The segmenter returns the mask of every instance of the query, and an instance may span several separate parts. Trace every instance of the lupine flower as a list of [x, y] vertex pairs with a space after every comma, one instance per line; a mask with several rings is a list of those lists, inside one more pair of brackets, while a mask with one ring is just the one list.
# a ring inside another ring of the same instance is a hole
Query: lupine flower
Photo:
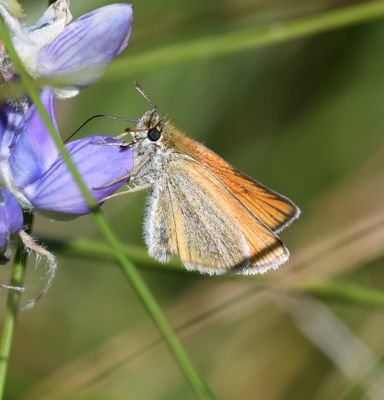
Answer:
[[78, 94], [80, 88], [84, 87], [97, 80], [114, 57], [126, 48], [131, 33], [132, 13], [132, 5], [123, 3], [113, 4], [96, 9], [71, 22], [72, 16], [69, 7], [69, 0], [58, 0], [49, 7], [43, 15], [34, 25], [23, 28], [18, 19], [9, 14], [6, 8], [0, 4], [0, 12], [12, 34], [14, 45], [27, 70], [33, 77], [51, 80], [55, 86], [59, 85], [55, 92], [59, 97], [66, 98]]
[[[25, 248], [46, 260], [49, 271], [48, 281], [39, 296], [27, 304], [28, 309], [48, 290], [55, 274], [56, 264], [55, 256], [35, 242], [23, 229], [23, 209], [48, 213], [50, 217], [90, 213], [89, 208], [37, 111], [28, 98], [22, 96], [0, 105], [0, 263], [9, 260], [11, 254], [10, 245], [12, 237], [17, 235], [24, 244]], [[96, 81], [107, 66], [127, 45], [131, 30], [132, 8], [130, 4], [113, 4], [93, 11], [72, 22], [72, 16], [69, 9], [69, 0], [59, 0], [50, 6], [41, 18], [32, 26], [22, 27], [18, 19], [8, 12], [4, 1], [0, 0], [0, 12], [11, 33], [14, 46], [30, 75], [48, 81], [55, 89], [47, 87], [41, 93], [42, 101], [56, 127], [53, 98], [54, 91], [58, 97], [66, 98], [76, 95], [80, 89]], [[85, 139], [77, 140], [65, 145], [68, 152], [96, 202], [100, 203], [127, 181], [127, 177], [133, 166], [132, 152], [122, 142], [107, 136], [92, 136]], [[4, 47], [0, 41], [0, 84], [18, 79]], [[22, 288], [0, 285], [21, 291]]]
[[[32, 105], [24, 116], [16, 118], [14, 113], [9, 113], [9, 107], [4, 107], [0, 118], [2, 122], [0, 134], [0, 184], [8, 189], [24, 208], [57, 213], [76, 215], [86, 214], [90, 212], [88, 206], [57, 149], [46, 127], [34, 105]], [[110, 183], [128, 175], [133, 166], [133, 156], [130, 148], [118, 145], [124, 143], [109, 136], [92, 136], [68, 143], [66, 147], [72, 159], [87, 185], [96, 202], [100, 202], [104, 198], [110, 195], [125, 183], [126, 178], [108, 187]], [[54, 110], [53, 95], [51, 88], [45, 88], [41, 94], [41, 98], [53, 122], [57, 127]], [[111, 146], [106, 143], [117, 145]]]
[[[22, 230], [23, 220], [23, 208], [32, 211], [42, 211], [52, 217], [87, 214], [91, 211], [55, 145], [35, 106], [31, 104], [26, 114], [19, 107], [7, 104], [0, 109], [0, 262], [7, 262], [11, 257], [10, 238], [17, 233], [25, 247], [46, 260], [49, 272], [49, 276], [45, 287], [36, 298], [28, 302], [26, 308], [31, 308], [39, 298], [47, 292], [54, 278], [56, 269], [56, 261], [53, 255], [35, 242], [32, 237]], [[65, 144], [66, 148], [95, 201], [99, 203], [127, 182], [129, 173], [133, 167], [133, 155], [131, 150], [120, 141], [109, 136], [91, 136]], [[53, 89], [46, 88], [42, 91], [41, 99], [55, 126], [57, 127], [54, 109]], [[19, 288], [2, 285], [10, 289], [23, 290]]]

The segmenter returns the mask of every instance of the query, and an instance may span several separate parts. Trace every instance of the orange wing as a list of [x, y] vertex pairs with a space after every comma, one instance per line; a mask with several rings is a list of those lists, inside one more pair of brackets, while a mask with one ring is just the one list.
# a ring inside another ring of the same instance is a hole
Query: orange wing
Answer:
[[221, 180], [230, 191], [256, 216], [273, 231], [277, 233], [281, 231], [299, 217], [300, 211], [298, 207], [291, 201], [287, 198], [271, 190], [244, 174], [228, 163], [212, 151], [199, 143], [185, 136], [182, 141], [182, 148], [184, 152], [199, 162]]
[[[287, 249], [276, 235], [266, 226], [246, 207], [238, 200], [216, 176], [198, 162], [189, 156], [178, 155], [170, 160], [168, 167], [168, 175], [164, 181], [163, 196], [156, 196], [148, 213], [154, 216], [158, 214], [162, 218], [152, 218], [146, 237], [150, 254], [159, 259], [161, 246], [167, 246], [164, 253], [177, 254], [186, 268], [212, 274], [219, 274], [230, 271], [245, 274], [263, 273], [270, 269], [276, 269], [288, 259], [289, 253]], [[170, 197], [165, 204], [159, 204], [160, 199], [166, 195]], [[156, 234], [160, 235], [156, 241]]]

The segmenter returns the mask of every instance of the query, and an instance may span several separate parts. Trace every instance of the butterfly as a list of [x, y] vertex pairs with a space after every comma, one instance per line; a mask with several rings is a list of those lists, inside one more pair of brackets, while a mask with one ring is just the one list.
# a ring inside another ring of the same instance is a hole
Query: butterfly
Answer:
[[[299, 217], [301, 211], [291, 200], [273, 191], [241, 172], [205, 146], [191, 139], [173, 125], [170, 120], [161, 116], [155, 107], [153, 107], [139, 119], [135, 128], [129, 129], [120, 137], [130, 134], [133, 140], [126, 144], [133, 152], [135, 166], [128, 177], [136, 186], [124, 192], [108, 196], [113, 197], [144, 189], [149, 191], [144, 224], [144, 237], [150, 256], [161, 262], [167, 262], [173, 255], [177, 255], [185, 268], [211, 274], [235, 273], [244, 275], [262, 273], [272, 269], [276, 269], [289, 259], [289, 252], [277, 234]], [[142, 87], [136, 86], [140, 93], [150, 102]]]

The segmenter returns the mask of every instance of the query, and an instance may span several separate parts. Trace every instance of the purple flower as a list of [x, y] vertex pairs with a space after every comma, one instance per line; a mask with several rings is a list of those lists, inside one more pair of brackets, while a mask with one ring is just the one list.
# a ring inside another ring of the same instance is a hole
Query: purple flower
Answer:
[[[71, 142], [66, 147], [72, 159], [87, 185], [95, 201], [100, 202], [127, 182], [127, 177], [111, 186], [104, 187], [114, 181], [128, 175], [133, 166], [133, 154], [127, 147], [107, 146], [106, 143], [122, 143], [110, 137], [104, 136], [91, 136], [86, 138]], [[90, 212], [88, 206], [61, 156], [60, 156], [41, 177], [25, 187], [23, 191], [34, 207], [41, 210], [69, 214], [85, 214]]]
[[56, 88], [56, 93], [59, 97], [68, 98], [78, 94], [80, 88], [84, 87], [97, 80], [114, 57], [124, 50], [128, 43], [131, 31], [132, 15], [132, 5], [124, 3], [112, 4], [92, 11], [70, 23], [72, 16], [69, 9], [69, 0], [59, 0], [51, 5], [36, 24], [26, 28], [22, 28], [18, 20], [9, 14], [5, 8], [0, 4], [0, 11], [13, 35], [13, 42], [26, 68], [32, 76], [51, 80]]
[[[21, 229], [22, 222], [21, 213], [22, 208], [59, 214], [79, 215], [89, 213], [89, 208], [66, 166], [34, 105], [31, 105], [27, 112], [18, 111], [9, 106], [5, 106], [0, 112], [0, 250], [5, 249], [9, 235]], [[129, 147], [119, 146], [122, 142], [108, 136], [92, 136], [68, 143], [66, 147], [72, 159], [96, 202], [100, 202], [127, 182], [127, 177], [133, 166], [133, 156]], [[41, 95], [43, 103], [55, 125], [55, 119], [52, 88], [45, 88]], [[107, 144], [116, 143], [111, 147]], [[118, 182], [109, 186], [114, 181]]]
[[[11, 236], [17, 234], [26, 248], [45, 260], [50, 275], [45, 287], [37, 298], [28, 303], [29, 308], [46, 293], [54, 277], [57, 263], [54, 256], [36, 242], [23, 229], [23, 209], [42, 211], [52, 216], [85, 214], [91, 212], [89, 208], [35, 107], [27, 97], [23, 95], [0, 105], [0, 263], [8, 260], [11, 254], [9, 245]], [[69, 7], [70, 0], [58, 0], [50, 6], [39, 20], [32, 26], [22, 27], [18, 19], [7, 11], [8, 2], [0, 1], [0, 15], [4, 20], [12, 36], [14, 46], [25, 67], [32, 77], [46, 80], [54, 89], [47, 87], [41, 92], [41, 99], [57, 131], [54, 107], [53, 92], [62, 99], [77, 95], [80, 89], [96, 81], [111, 61], [126, 48], [131, 32], [132, 6], [124, 3], [114, 4], [97, 9], [72, 22], [72, 16]], [[74, 141], [65, 147], [95, 202], [100, 203], [127, 182], [129, 174], [133, 167], [133, 153], [122, 141], [106, 136], [93, 136]], [[13, 81], [18, 79], [4, 46], [0, 45], [0, 80]], [[2, 285], [17, 290], [23, 289]]]
[[8, 246], [10, 235], [18, 232], [21, 230], [23, 223], [23, 219], [22, 208], [17, 199], [13, 196], [11, 192], [5, 188], [0, 188], [0, 263], [2, 263], [9, 260], [10, 256], [10, 250]]

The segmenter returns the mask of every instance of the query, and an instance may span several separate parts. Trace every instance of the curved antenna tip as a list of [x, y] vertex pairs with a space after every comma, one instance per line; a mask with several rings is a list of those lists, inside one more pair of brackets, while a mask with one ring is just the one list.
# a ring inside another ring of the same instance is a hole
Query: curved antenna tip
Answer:
[[142, 86], [136, 81], [135, 82], [135, 88], [138, 92], [138, 93], [142, 95], [147, 102], [148, 102], [151, 107], [156, 109], [156, 107], [153, 103], [149, 97], [146, 93]]

